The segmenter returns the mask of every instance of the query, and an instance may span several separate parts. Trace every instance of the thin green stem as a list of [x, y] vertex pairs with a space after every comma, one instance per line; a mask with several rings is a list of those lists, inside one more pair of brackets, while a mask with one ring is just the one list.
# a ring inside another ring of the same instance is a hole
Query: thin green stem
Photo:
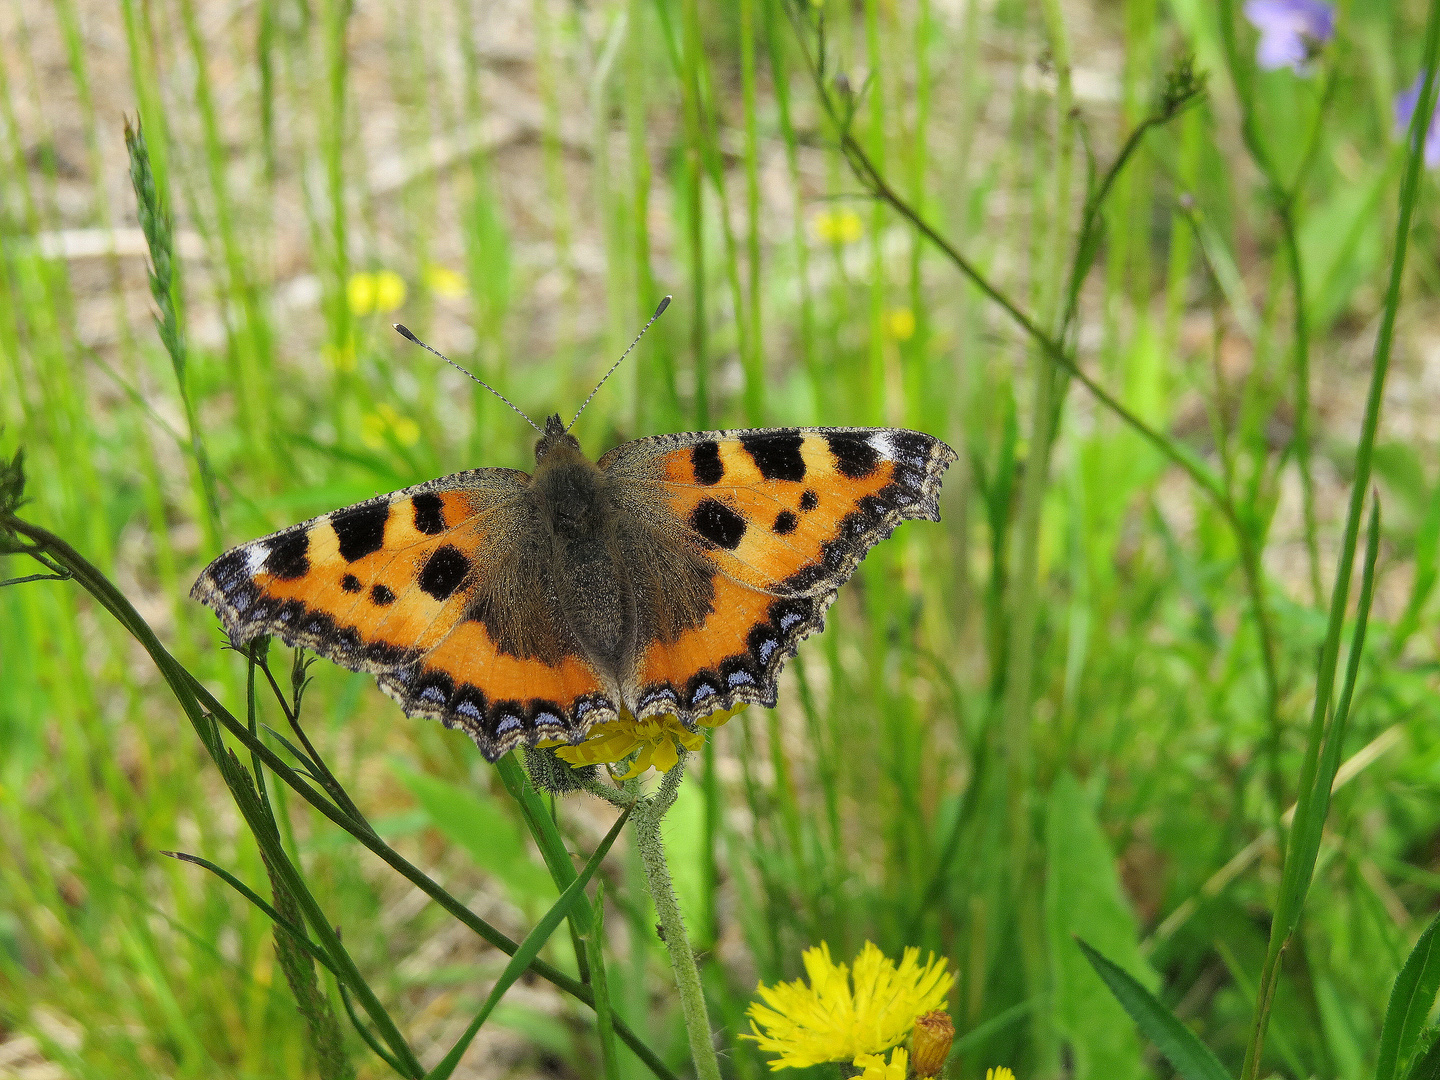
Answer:
[[1284, 185], [1261, 140], [1254, 112], [1252, 67], [1241, 54], [1235, 30], [1234, 0], [1222, 0], [1220, 12], [1223, 53], [1240, 102], [1242, 140], [1263, 176], [1279, 227], [1286, 258], [1286, 269], [1291, 279], [1296, 423], [1292, 439], [1302, 488], [1302, 506], [1311, 589], [1316, 607], [1323, 603], [1311, 458], [1309, 375], [1309, 332], [1304, 271], [1299, 247], [1295, 208], [1318, 149], [1320, 132], [1336, 83], [1333, 64], [1309, 133], [1299, 166], [1290, 186]]
[[638, 803], [634, 815], [638, 849], [674, 971], [693, 1060], [699, 1080], [719, 1080], [720, 1072], [698, 967], [688, 939], [665, 855], [661, 830], [663, 816], [675, 799], [684, 768], [684, 750], [680, 761], [666, 773], [655, 795]]
[[[1005, 311], [1021, 330], [1059, 367], [1083, 385], [1102, 404], [1179, 467], [1213, 499], [1232, 524], [1237, 524], [1227, 495], [1206, 466], [1193, 453], [1141, 419], [1082, 370], [1061, 340], [1048, 334], [1006, 294], [993, 284], [969, 258], [956, 248], [902, 196], [891, 185], [850, 130], [850, 118], [841, 115], [824, 81], [823, 44], [820, 59], [811, 54], [804, 36], [804, 23], [797, 25], [797, 33], [823, 108], [835, 126], [841, 149], [853, 172], [873, 197], [884, 201], [941, 251], [976, 288]], [[1112, 183], [1118, 166], [1126, 159], [1122, 156], [1106, 175]], [[1110, 183], [1103, 181], [1098, 191], [1109, 191]], [[1131, 154], [1139, 141], [1128, 144]]]

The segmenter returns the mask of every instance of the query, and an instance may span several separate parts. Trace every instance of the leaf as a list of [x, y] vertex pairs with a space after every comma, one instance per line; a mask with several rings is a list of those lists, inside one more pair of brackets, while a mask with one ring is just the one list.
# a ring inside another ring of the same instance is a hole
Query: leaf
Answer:
[[426, 1075], [425, 1080], [448, 1080], [476, 1035], [505, 993], [529, 966], [560, 922], [565, 918], [616, 839], [629, 815], [628, 808], [618, 819], [579, 875], [520, 944], [499, 978], [477, 1016], [440, 1063]]
[[1398, 496], [1407, 514], [1418, 520], [1425, 512], [1430, 497], [1430, 486], [1426, 480], [1420, 456], [1414, 447], [1400, 441], [1386, 441], [1376, 445], [1373, 455], [1373, 472]]
[[527, 907], [532, 901], [554, 895], [554, 888], [546, 871], [532, 859], [523, 833], [517, 823], [494, 802], [465, 787], [413, 770], [395, 761], [391, 768], [415, 798], [433, 826], [450, 840], [466, 849], [477, 865], [506, 884], [521, 907]]
[[1101, 980], [1143, 1032], [1185, 1080], [1231, 1080], [1228, 1072], [1210, 1049], [1166, 1007], [1132, 976], [1077, 937], [1075, 942]]
[[1423, 932], [1396, 978], [1382, 1026], [1376, 1070], [1376, 1080], [1396, 1080], [1398, 1066], [1412, 1054], [1440, 988], [1440, 940], [1436, 937], [1440, 928], [1440, 915], [1436, 916]]
[[1436, 1037], [1436, 1033], [1432, 1030], [1430, 1044], [1422, 1055], [1418, 1057], [1407, 1073], [1406, 1080], [1440, 1080], [1440, 1037]]
[[1068, 1039], [1075, 1053], [1075, 1080], [1126, 1080], [1143, 1076], [1139, 1041], [1123, 1012], [1073, 946], [1070, 938], [1082, 932], [1138, 979], [1154, 984], [1155, 977], [1138, 950], [1136, 921], [1120, 885], [1110, 847], [1084, 791], [1072, 775], [1063, 772], [1052, 788], [1047, 815], [1047, 872], [1045, 907], [1054, 978], [1054, 1013], [1056, 1025]]

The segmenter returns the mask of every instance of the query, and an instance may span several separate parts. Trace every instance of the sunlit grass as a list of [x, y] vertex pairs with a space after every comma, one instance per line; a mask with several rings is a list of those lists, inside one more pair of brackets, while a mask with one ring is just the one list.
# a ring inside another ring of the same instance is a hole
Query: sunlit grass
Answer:
[[[14, 5], [0, 26], [0, 456], [26, 450], [30, 519], [67, 539], [120, 586], [176, 656], [232, 708], [244, 701], [245, 667], [186, 591], [219, 548], [374, 494], [479, 464], [528, 467], [533, 433], [502, 404], [390, 331], [398, 318], [536, 415], [572, 411], [668, 291], [676, 302], [578, 424], [587, 451], [659, 431], [775, 423], [910, 424], [947, 439], [962, 455], [946, 479], [942, 525], [910, 524], [872, 554], [784, 679], [779, 710], [750, 710], [716, 731], [666, 824], [676, 881], [733, 1075], [766, 1076], [765, 1057], [737, 1038], [756, 985], [795, 978], [805, 948], [935, 951], [951, 963], [960, 1076], [1135, 1076], [1160, 1069], [1070, 939], [1077, 933], [1156, 992], [1239, 1075], [1281, 880], [1272, 829], [1297, 798], [1376, 327], [1390, 270], [1402, 160], [1390, 103], [1420, 69], [1424, 5], [1351, 5], [1308, 75], [1249, 69], [1255, 35], [1237, 12], [1230, 44], [1207, 3], [823, 4], [832, 65], [856, 94], [853, 135], [897, 193], [1126, 411], [1177, 449], [1178, 464], [1071, 377], [893, 208], [865, 197], [811, 83], [791, 13], [779, 0], [526, 6], [509, 20], [481, 5], [254, 4], [230, 14], [189, 0], [93, 7]], [[309, 1038], [273, 952], [270, 922], [204, 871], [159, 856], [180, 849], [214, 861], [263, 893], [267, 873], [192, 731], [128, 636], [71, 583], [28, 582], [0, 592], [0, 1033], [81, 1077], [305, 1075]], [[1332, 809], [1304, 919], [1282, 966], [1262, 1067], [1294, 1075], [1369, 1076], [1391, 981], [1436, 902], [1434, 603], [1440, 506], [1426, 335], [1435, 304], [1433, 177], [1422, 176], [1392, 377], [1372, 460], [1383, 516], [1375, 596]], [[557, 895], [504, 787], [464, 737], [403, 716], [367, 679], [320, 662], [306, 704], [310, 736], [387, 841], [518, 941]], [[281, 832], [366, 975], [426, 1063], [436, 1062], [486, 997], [504, 956], [468, 937], [277, 783]], [[608, 978], [616, 1014], [679, 1071], [687, 1044], [633, 850], [605, 862]], [[565, 1075], [595, 1076], [602, 1056], [592, 1012], [522, 983], [494, 1015], [501, 1042], [472, 1050], [473, 1076], [549, 1057]], [[116, 254], [56, 256], [64, 231], [107, 237], [136, 223], [120, 114], [142, 122], [160, 201], [174, 214], [176, 340], [162, 341], [139, 247], [115, 237]], [[1161, 101], [1167, 74], [1187, 51], [1209, 78], [1206, 100], [1149, 131], [1106, 199], [1072, 328], [1065, 326], [1072, 252], [1090, 184]], [[557, 804], [566, 845], [590, 852], [609, 823], [582, 794]], [[541, 955], [574, 973], [575, 943], [562, 931]], [[361, 1076], [385, 1075], [381, 1061], [347, 1034]], [[1351, 629], [1335, 620], [1330, 654], [1343, 674]], [[623, 1047], [619, 1075], [650, 1075]], [[11, 557], [0, 579], [34, 571]]]

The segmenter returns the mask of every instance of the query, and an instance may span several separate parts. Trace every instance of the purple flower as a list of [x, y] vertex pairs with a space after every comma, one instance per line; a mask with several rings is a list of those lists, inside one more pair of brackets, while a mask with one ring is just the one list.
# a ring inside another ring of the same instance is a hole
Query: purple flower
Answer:
[[[1398, 94], [1395, 99], [1394, 108], [1397, 134], [1403, 138], [1413, 119], [1423, 85], [1425, 73], [1421, 72], [1409, 89]], [[1424, 160], [1427, 168], [1434, 169], [1440, 166], [1440, 102], [1437, 102], [1437, 109], [1433, 112], [1425, 134], [1424, 151]]]
[[1309, 62], [1321, 46], [1333, 37], [1335, 26], [1333, 5], [1319, 0], [1247, 0], [1243, 13], [1261, 34], [1257, 49], [1257, 63], [1264, 71], [1288, 67], [1301, 76], [1307, 74]]

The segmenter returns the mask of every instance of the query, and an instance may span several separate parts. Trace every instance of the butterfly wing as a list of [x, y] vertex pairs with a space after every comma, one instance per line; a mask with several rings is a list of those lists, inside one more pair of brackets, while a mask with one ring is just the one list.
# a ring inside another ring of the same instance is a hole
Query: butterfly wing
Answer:
[[[626, 547], [641, 553], [631, 569], [642, 611], [640, 651], [635, 685], [625, 694], [637, 716], [674, 712], [688, 723], [742, 702], [774, 705], [779, 671], [802, 639], [823, 626], [824, 613], [866, 552], [905, 519], [939, 520], [937, 498], [943, 472], [957, 458], [952, 448], [927, 434], [892, 428], [788, 428], [665, 435], [623, 444], [599, 461], [640, 537]], [[677, 626], [642, 617], [669, 592], [685, 598], [691, 611]], [[668, 567], [669, 580], [658, 579], [651, 550], [693, 551], [687, 575]]]
[[272, 633], [292, 645], [307, 647], [349, 669], [376, 674], [381, 688], [411, 715], [429, 716], [468, 732], [491, 761], [520, 743], [545, 738], [579, 740], [593, 723], [616, 716], [615, 704], [554, 609], [547, 560], [539, 550], [529, 474], [507, 469], [479, 469], [452, 475], [327, 514], [225, 552], [203, 572], [190, 594], [214, 609], [234, 642]]

